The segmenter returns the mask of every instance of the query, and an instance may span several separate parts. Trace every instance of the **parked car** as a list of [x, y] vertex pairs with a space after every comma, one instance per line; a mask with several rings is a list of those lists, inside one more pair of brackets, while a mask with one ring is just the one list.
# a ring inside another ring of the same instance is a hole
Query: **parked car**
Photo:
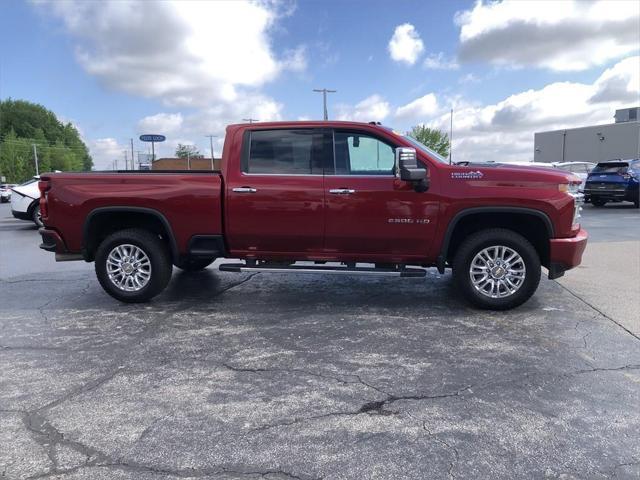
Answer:
[[40, 177], [36, 176], [28, 181], [12, 189], [12, 203], [11, 207], [13, 216], [18, 219], [32, 221], [39, 227], [43, 226], [41, 218], [39, 201], [40, 193], [38, 189], [38, 181]]
[[14, 184], [0, 184], [0, 203], [5, 203], [10, 202], [11, 198], [11, 190], [12, 188], [18, 186]]
[[591, 162], [555, 162], [551, 164], [556, 168], [569, 172], [579, 177], [582, 181], [580, 191], [583, 191], [584, 189], [587, 178], [590, 172], [595, 168], [596, 164]]
[[168, 172], [155, 171], [45, 174], [41, 178], [42, 248], [56, 253], [56, 259], [94, 261], [98, 280], [107, 293], [124, 302], [145, 302], [161, 292], [170, 280], [173, 265], [185, 270], [203, 269], [217, 258], [239, 258], [244, 261], [221, 263], [220, 270], [231, 272], [262, 272], [391, 275], [401, 277], [425, 277], [426, 267], [451, 268], [459, 291], [472, 303], [482, 308], [504, 310], [524, 303], [537, 290], [543, 264], [552, 280], [580, 263], [588, 237], [578, 222], [582, 195], [578, 195], [579, 178], [558, 170], [499, 165], [477, 166], [449, 165], [447, 160], [417, 141], [378, 124], [327, 121], [321, 122], [284, 122], [231, 125], [226, 130], [221, 172], [202, 171]]
[[585, 201], [590, 202], [595, 206], [602, 207], [608, 202], [617, 202], [626, 201], [633, 202], [636, 208], [640, 208], [640, 191], [639, 187], [640, 177], [640, 159], [635, 159], [631, 160], [615, 160], [598, 163], [589, 175], [584, 189]]

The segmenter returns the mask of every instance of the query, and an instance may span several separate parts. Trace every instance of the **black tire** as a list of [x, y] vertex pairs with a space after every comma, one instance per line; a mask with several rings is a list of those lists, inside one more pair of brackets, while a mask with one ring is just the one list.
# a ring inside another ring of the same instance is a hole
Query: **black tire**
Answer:
[[[137, 229], [127, 229], [113, 233], [103, 240], [98, 247], [95, 258], [95, 269], [98, 280], [105, 291], [110, 295], [120, 301], [128, 303], [139, 303], [148, 301], [164, 290], [170, 280], [172, 272], [172, 265], [169, 251], [167, 247], [157, 235], [145, 230]], [[125, 244], [133, 245], [141, 249], [148, 258], [151, 266], [150, 277], [147, 282], [141, 289], [134, 291], [127, 291], [119, 287], [111, 280], [107, 271], [107, 259], [114, 248]]]
[[215, 257], [214, 259], [189, 259], [185, 261], [179, 263], [174, 265], [184, 271], [189, 272], [195, 272], [203, 270], [208, 266], [215, 261]]
[[42, 228], [44, 225], [41, 218], [39, 200], [38, 203], [33, 207], [32, 212], [32, 219], [35, 224], [38, 228]]
[[[514, 308], [526, 302], [535, 292], [539, 284], [541, 273], [541, 264], [539, 256], [532, 244], [521, 235], [510, 230], [497, 228], [484, 230], [471, 235], [461, 244], [456, 253], [453, 262], [453, 274], [455, 283], [468, 301], [479, 308], [495, 310], [506, 310]], [[493, 298], [482, 293], [475, 287], [471, 279], [471, 263], [479, 252], [491, 246], [504, 246], [516, 252], [523, 261], [526, 270], [523, 281], [514, 293], [500, 298]]]
[[594, 197], [591, 201], [592, 204], [596, 207], [603, 207], [607, 203], [606, 201], [601, 199], [596, 199]]

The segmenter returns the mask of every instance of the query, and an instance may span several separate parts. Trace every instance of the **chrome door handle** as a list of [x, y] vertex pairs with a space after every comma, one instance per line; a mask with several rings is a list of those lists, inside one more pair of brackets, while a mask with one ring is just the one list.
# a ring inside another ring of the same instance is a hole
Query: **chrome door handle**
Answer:
[[329, 193], [333, 194], [346, 195], [355, 193], [355, 190], [342, 188], [343, 189], [331, 189], [330, 188]]
[[250, 187], [237, 187], [232, 189], [233, 192], [242, 193], [256, 193], [257, 191], [257, 189]]

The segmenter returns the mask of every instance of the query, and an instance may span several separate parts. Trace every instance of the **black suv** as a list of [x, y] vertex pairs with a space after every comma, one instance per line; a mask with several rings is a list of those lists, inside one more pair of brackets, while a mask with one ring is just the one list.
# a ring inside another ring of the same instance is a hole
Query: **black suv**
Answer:
[[595, 206], [603, 206], [608, 202], [615, 202], [626, 201], [633, 202], [636, 208], [640, 208], [640, 159], [634, 159], [632, 160], [615, 160], [604, 162], [600, 162], [589, 174], [584, 188], [585, 202], [590, 202]]

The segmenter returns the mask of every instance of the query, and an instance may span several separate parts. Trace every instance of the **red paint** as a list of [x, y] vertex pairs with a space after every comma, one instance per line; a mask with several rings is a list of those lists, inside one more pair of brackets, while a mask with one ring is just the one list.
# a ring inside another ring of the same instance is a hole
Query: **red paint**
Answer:
[[[412, 147], [408, 141], [381, 126], [348, 122], [282, 122], [234, 125], [229, 126], [223, 151], [221, 174], [203, 173], [66, 173], [42, 175], [48, 186], [45, 224], [61, 236], [61, 243], [73, 254], [81, 251], [84, 220], [93, 209], [108, 206], [131, 206], [155, 209], [166, 217], [173, 231], [180, 254], [185, 254], [189, 240], [194, 235], [224, 235], [230, 256], [244, 258], [311, 260], [371, 261], [433, 265], [441, 251], [447, 228], [456, 214], [468, 208], [497, 206], [524, 207], [541, 211], [551, 219], [555, 234], [550, 243], [551, 259], [571, 267], [578, 264], [586, 243], [586, 232], [572, 228], [573, 200], [568, 194], [559, 191], [558, 184], [575, 181], [571, 175], [552, 169], [518, 167], [450, 166], [418, 151], [418, 159], [428, 170], [430, 189], [423, 193], [416, 193], [411, 185], [394, 177], [369, 177], [322, 175], [310, 176], [248, 175], [241, 172], [240, 163], [243, 133], [248, 129], [296, 128], [347, 128], [373, 134], [396, 146]], [[334, 195], [328, 192], [336, 187], [355, 190], [353, 195]], [[458, 177], [479, 170], [484, 174], [479, 180]], [[232, 190], [239, 187], [255, 188], [257, 193], [237, 193]], [[403, 219], [413, 219], [413, 223], [401, 223]]]

